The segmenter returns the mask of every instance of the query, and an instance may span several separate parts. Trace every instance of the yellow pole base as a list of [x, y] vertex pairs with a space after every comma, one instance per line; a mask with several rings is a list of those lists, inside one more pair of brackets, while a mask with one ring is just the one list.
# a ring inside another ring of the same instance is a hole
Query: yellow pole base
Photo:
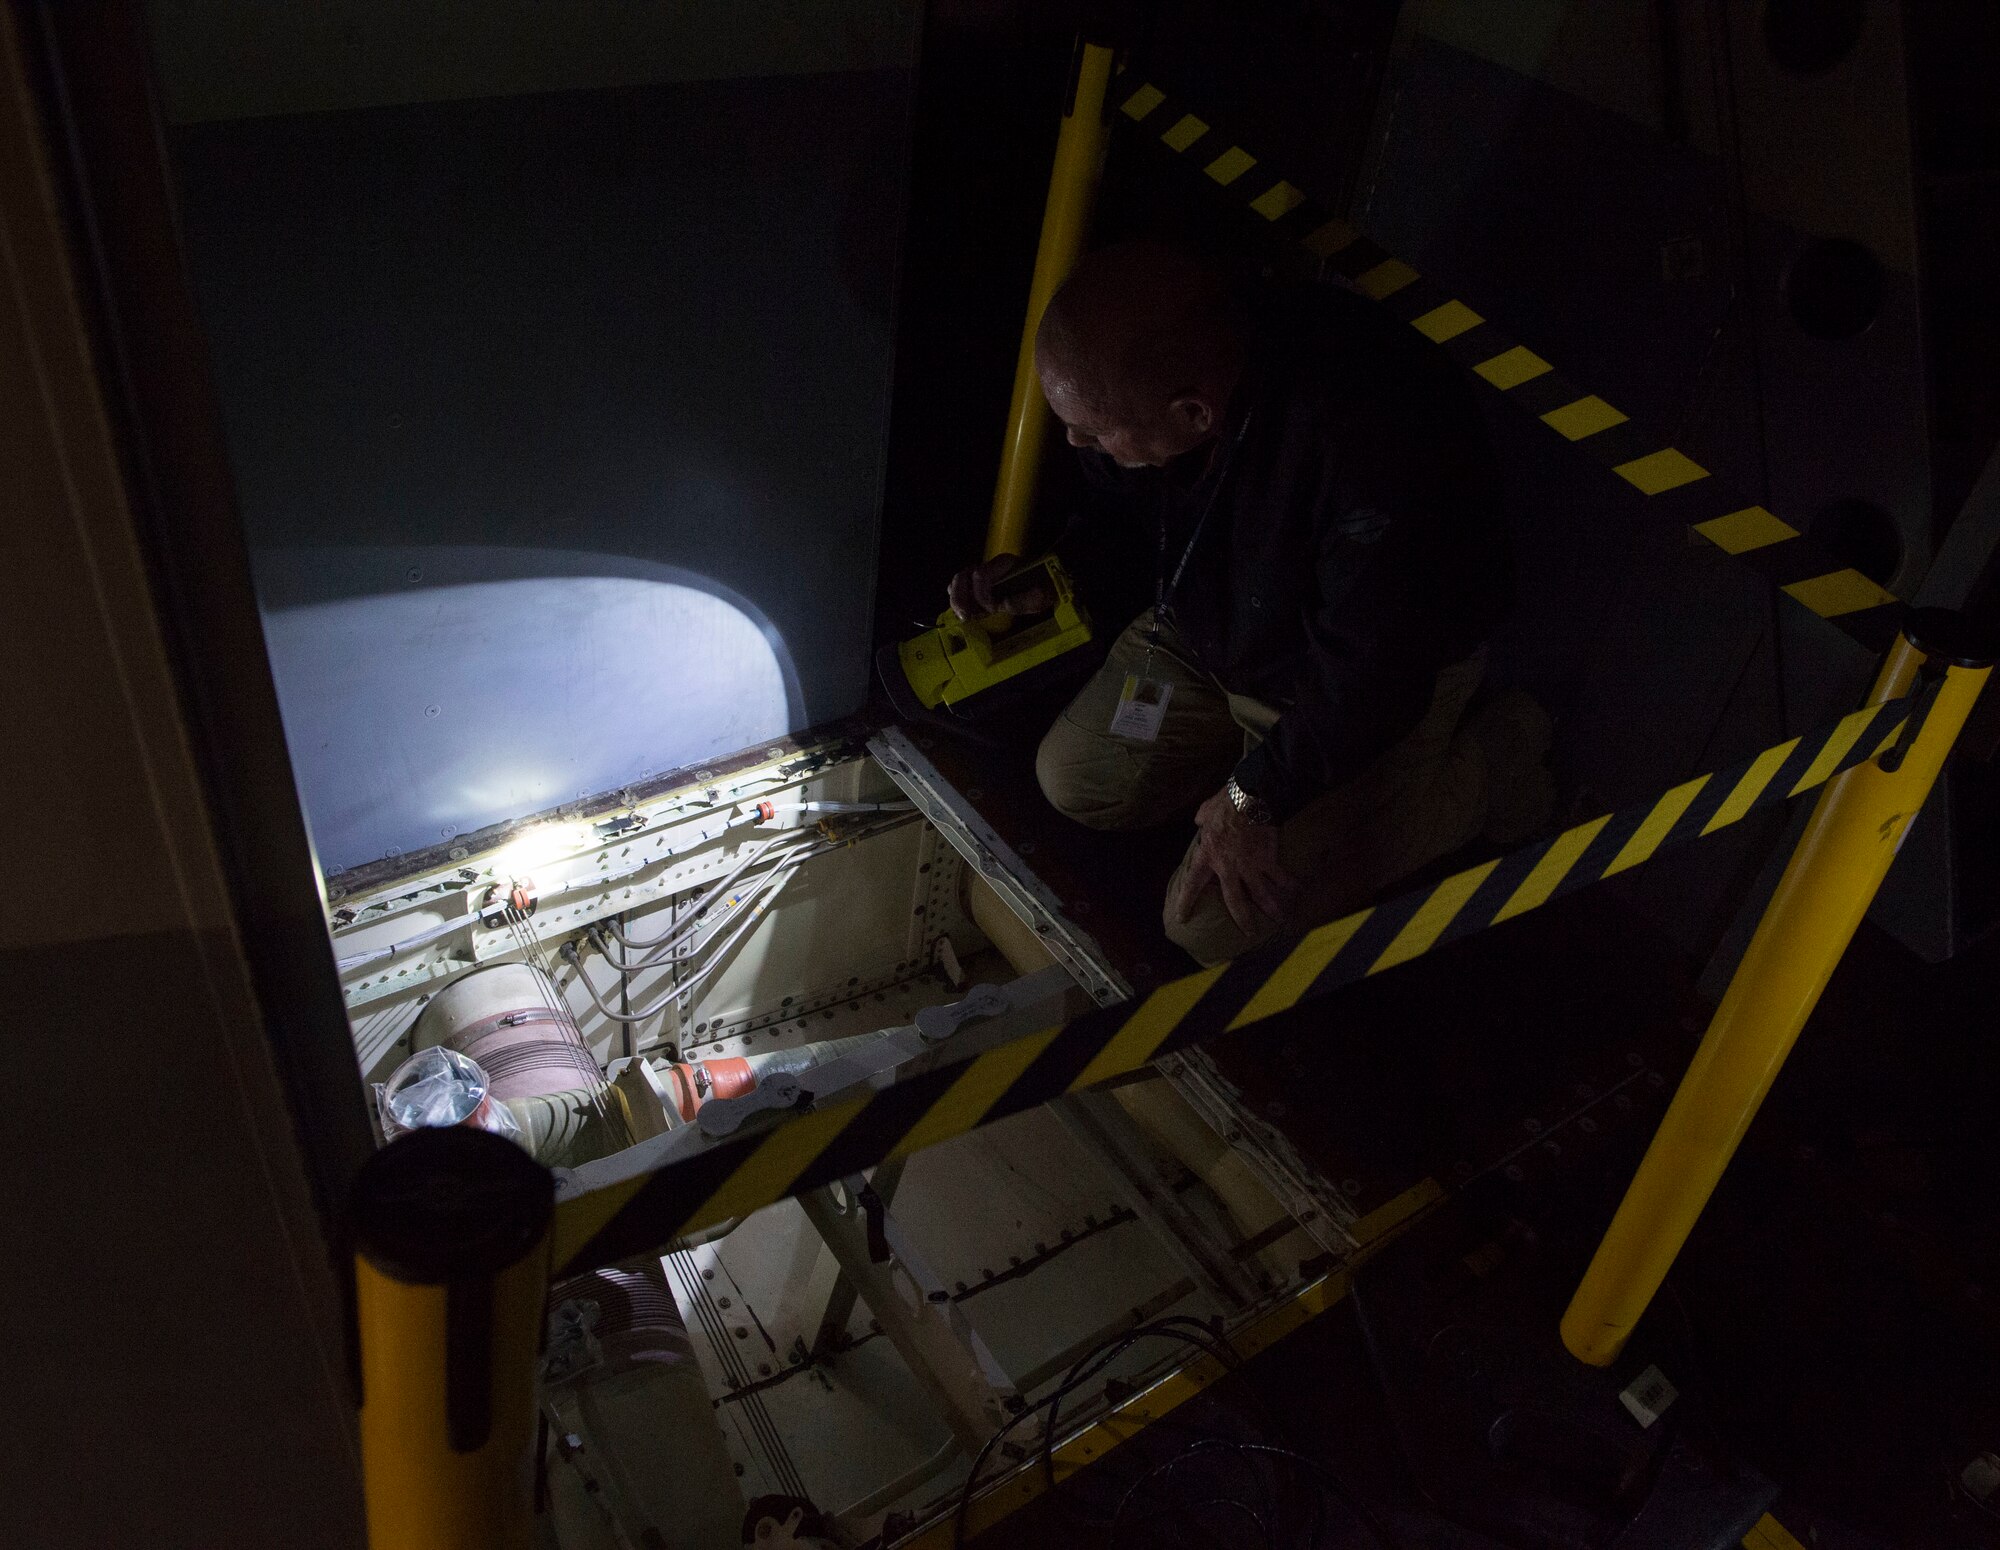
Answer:
[[1603, 1367], [1615, 1359], [1652, 1299], [1738, 1145], [1875, 894], [1990, 672], [1990, 655], [1946, 644], [1963, 628], [1956, 615], [1928, 609], [1913, 614], [1881, 670], [1869, 702], [1877, 704], [1908, 694], [1926, 657], [1945, 674], [1918, 732], [1895, 769], [1884, 770], [1882, 753], [1829, 783], [1692, 1062], [1560, 1325], [1564, 1344], [1580, 1361]]
[[513, 1143], [475, 1129], [422, 1130], [400, 1138], [368, 1161], [357, 1180], [350, 1212], [356, 1244], [355, 1283], [362, 1393], [359, 1419], [366, 1515], [370, 1550], [532, 1550], [537, 1355], [549, 1275], [549, 1226], [553, 1213], [553, 1176]]

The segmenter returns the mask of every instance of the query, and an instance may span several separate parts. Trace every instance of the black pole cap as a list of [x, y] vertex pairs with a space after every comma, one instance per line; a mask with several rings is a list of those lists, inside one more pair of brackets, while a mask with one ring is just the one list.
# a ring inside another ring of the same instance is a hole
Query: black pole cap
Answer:
[[355, 1249], [382, 1273], [407, 1284], [436, 1285], [496, 1274], [521, 1260], [543, 1236], [554, 1212], [555, 1176], [513, 1142], [485, 1131], [460, 1126], [422, 1129], [397, 1138], [362, 1164], [349, 1197], [349, 1223]]
[[1958, 609], [1927, 607], [1909, 609], [1902, 619], [1902, 632], [1912, 645], [1932, 659], [1948, 665], [1974, 669], [1992, 666], [2000, 656], [2000, 641], [1992, 630]]

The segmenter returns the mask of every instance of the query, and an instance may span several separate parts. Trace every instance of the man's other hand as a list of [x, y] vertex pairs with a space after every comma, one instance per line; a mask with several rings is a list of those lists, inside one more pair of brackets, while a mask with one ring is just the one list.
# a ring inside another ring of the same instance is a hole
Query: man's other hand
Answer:
[[1246, 933], [1259, 934], [1285, 917], [1297, 892], [1297, 884], [1279, 862], [1277, 828], [1251, 823], [1238, 812], [1224, 790], [1207, 799], [1196, 813], [1197, 838], [1177, 904], [1177, 920], [1186, 923], [1210, 885], [1219, 886], [1225, 906], [1237, 926]]
[[961, 619], [1004, 613], [1018, 615], [1040, 612], [1055, 606], [1055, 594], [1045, 581], [1005, 590], [1004, 596], [995, 590], [1022, 565], [1019, 555], [1001, 554], [978, 565], [966, 568], [953, 577], [948, 588], [949, 607]]

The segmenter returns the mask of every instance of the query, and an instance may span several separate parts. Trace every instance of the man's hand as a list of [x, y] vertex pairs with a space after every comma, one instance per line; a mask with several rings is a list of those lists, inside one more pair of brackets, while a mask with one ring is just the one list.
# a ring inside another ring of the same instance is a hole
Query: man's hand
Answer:
[[1040, 612], [1054, 606], [1054, 591], [1045, 583], [1032, 583], [997, 596], [996, 590], [1022, 563], [1019, 555], [1001, 554], [978, 565], [966, 568], [953, 577], [948, 588], [949, 605], [954, 614], [963, 619], [1003, 612], [1016, 615]]
[[1197, 837], [1177, 903], [1177, 919], [1185, 924], [1211, 883], [1219, 887], [1226, 908], [1239, 929], [1256, 934], [1284, 918], [1296, 894], [1298, 886], [1278, 861], [1278, 833], [1274, 826], [1252, 824], [1238, 812], [1224, 790], [1207, 799], [1196, 813]]

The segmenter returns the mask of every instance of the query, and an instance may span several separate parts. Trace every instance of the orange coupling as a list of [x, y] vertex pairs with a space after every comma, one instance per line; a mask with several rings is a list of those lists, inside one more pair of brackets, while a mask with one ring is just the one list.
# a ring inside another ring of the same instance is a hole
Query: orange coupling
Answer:
[[755, 1075], [748, 1060], [742, 1056], [705, 1061], [673, 1064], [666, 1069], [674, 1104], [682, 1122], [692, 1122], [703, 1104], [713, 1098], [734, 1098], [754, 1091], [757, 1085]]

